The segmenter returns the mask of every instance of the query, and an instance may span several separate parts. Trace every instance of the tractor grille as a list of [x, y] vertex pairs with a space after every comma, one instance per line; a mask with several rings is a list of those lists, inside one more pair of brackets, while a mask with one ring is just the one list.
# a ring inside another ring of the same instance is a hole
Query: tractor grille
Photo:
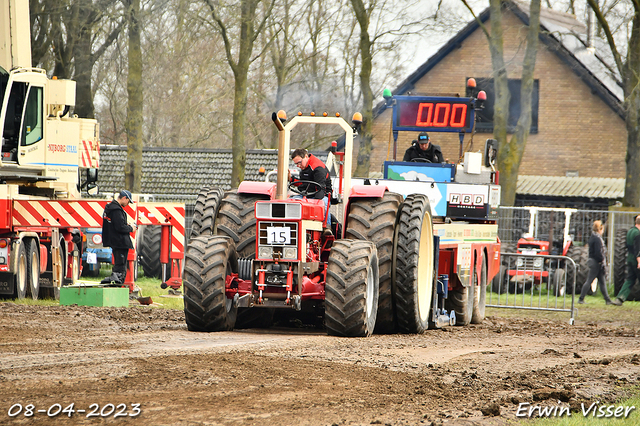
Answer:
[[260, 221], [258, 229], [258, 258], [279, 258], [283, 259], [294, 260], [298, 258], [298, 238], [299, 236], [298, 223], [294, 222], [276, 222]]

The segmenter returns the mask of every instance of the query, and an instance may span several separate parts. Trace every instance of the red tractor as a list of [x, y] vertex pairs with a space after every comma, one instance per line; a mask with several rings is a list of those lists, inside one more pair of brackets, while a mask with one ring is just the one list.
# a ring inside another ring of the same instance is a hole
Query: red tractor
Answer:
[[[186, 324], [191, 331], [220, 331], [243, 327], [269, 326], [277, 309], [308, 313], [322, 319], [329, 334], [341, 336], [367, 336], [375, 332], [393, 332], [420, 333], [430, 327], [481, 322], [484, 318], [486, 283], [492, 279], [499, 264], [499, 248], [495, 218], [488, 221], [485, 214], [497, 211], [500, 187], [483, 185], [486, 195], [478, 196], [486, 203], [473, 210], [459, 210], [464, 220], [457, 223], [434, 217], [429, 192], [439, 188], [432, 182], [407, 182], [408, 186], [419, 185], [425, 192], [415, 191], [404, 196], [388, 190], [391, 180], [352, 186], [352, 141], [362, 120], [360, 113], [354, 115], [352, 128], [341, 116], [304, 116], [300, 113], [288, 122], [283, 110], [271, 117], [279, 132], [277, 182], [242, 182], [237, 189], [224, 194], [216, 188], [205, 188], [197, 198], [190, 243], [187, 247], [183, 281]], [[309, 197], [317, 189], [314, 182], [297, 182], [287, 185], [291, 131], [299, 124], [319, 124], [339, 126], [345, 134], [344, 152], [332, 152], [330, 157], [338, 176], [331, 202], [343, 226], [333, 222], [333, 235], [325, 235], [322, 228], [327, 214], [322, 201]], [[443, 212], [454, 211], [455, 204], [453, 195], [450, 200], [439, 200]], [[471, 213], [483, 216], [477, 231], [469, 224]], [[450, 184], [469, 192], [472, 184], [444, 183], [443, 192]], [[472, 108], [474, 99], [456, 98], [459, 103]], [[473, 243], [457, 235], [476, 236]], [[289, 192], [298, 193], [302, 199], [288, 198]], [[433, 165], [434, 170], [442, 172], [442, 165]], [[473, 120], [470, 114], [457, 121]]]

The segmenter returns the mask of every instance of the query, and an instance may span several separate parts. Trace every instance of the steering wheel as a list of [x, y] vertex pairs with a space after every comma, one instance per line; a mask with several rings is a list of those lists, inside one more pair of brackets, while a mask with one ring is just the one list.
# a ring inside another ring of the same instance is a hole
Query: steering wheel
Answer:
[[294, 192], [305, 197], [310, 198], [316, 195], [319, 191], [323, 190], [323, 186], [314, 181], [304, 180], [300, 180], [289, 183], [289, 189]]
[[412, 159], [411, 158], [411, 162], [419, 162], [432, 163], [432, 161], [428, 159], [420, 157], [416, 157]]

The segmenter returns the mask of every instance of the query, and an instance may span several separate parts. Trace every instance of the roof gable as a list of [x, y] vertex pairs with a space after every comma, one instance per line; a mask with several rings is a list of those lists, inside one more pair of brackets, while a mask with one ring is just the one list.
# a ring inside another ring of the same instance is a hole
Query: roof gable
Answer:
[[[617, 72], [608, 65], [601, 55], [588, 48], [583, 39], [586, 35], [586, 27], [572, 15], [542, 8], [539, 39], [543, 43], [580, 77], [593, 93], [597, 94], [614, 112], [624, 119], [624, 113], [622, 105], [623, 93]], [[414, 72], [410, 75], [391, 92], [395, 95], [404, 95], [413, 90], [415, 84], [464, 41], [480, 27], [477, 21], [473, 19], [441, 48]], [[509, 0], [504, 3], [506, 8], [522, 21], [526, 26], [529, 22], [528, 3], [517, 1]], [[478, 15], [478, 19], [485, 24], [490, 17], [490, 12], [487, 8]], [[374, 117], [386, 110], [386, 104], [383, 100], [374, 109]], [[608, 47], [605, 43], [599, 42], [598, 52], [608, 52]]]

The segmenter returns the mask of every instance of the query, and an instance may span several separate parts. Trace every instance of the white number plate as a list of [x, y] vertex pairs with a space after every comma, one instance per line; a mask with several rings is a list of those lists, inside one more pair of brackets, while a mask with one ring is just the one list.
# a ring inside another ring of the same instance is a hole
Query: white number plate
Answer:
[[97, 264], [97, 254], [95, 253], [87, 252], [87, 263], [92, 264]]
[[267, 227], [267, 244], [289, 245], [291, 237], [291, 229], [288, 227]]

